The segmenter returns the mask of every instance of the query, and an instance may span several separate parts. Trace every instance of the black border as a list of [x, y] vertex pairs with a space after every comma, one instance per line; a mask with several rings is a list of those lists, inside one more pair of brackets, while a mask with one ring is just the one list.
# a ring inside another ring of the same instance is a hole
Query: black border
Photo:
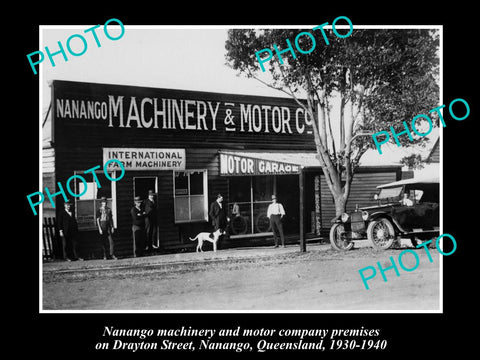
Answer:
[[[14, 80], [17, 86], [7, 86], [12, 93], [9, 110], [14, 110], [11, 119], [22, 156], [21, 165], [18, 169], [18, 156], [11, 159], [22, 180], [22, 187], [14, 186], [14, 203], [19, 206], [18, 216], [7, 216], [9, 225], [14, 217], [14, 233], [22, 236], [8, 236], [8, 260], [13, 260], [6, 275], [13, 284], [9, 291], [14, 311], [8, 337], [14, 342], [7, 342], [11, 349], [32, 349], [35, 355], [48, 355], [53, 358], [90, 355], [106, 357], [112, 355], [118, 357], [120, 353], [97, 353], [93, 348], [105, 326], [145, 328], [163, 328], [180, 326], [205, 327], [252, 327], [359, 328], [377, 328], [381, 330], [381, 337], [390, 341], [386, 351], [364, 354], [369, 357], [400, 355], [410, 355], [417, 358], [425, 352], [428, 356], [443, 355], [450, 351], [461, 354], [474, 345], [468, 340], [468, 333], [476, 331], [476, 324], [468, 328], [476, 308], [474, 303], [475, 291], [474, 273], [466, 269], [469, 264], [474, 263], [475, 211], [468, 206], [475, 201], [475, 157], [476, 103], [473, 90], [477, 70], [473, 63], [476, 57], [475, 6], [460, 3], [442, 5], [438, 3], [426, 9], [408, 3], [357, 4], [355, 9], [344, 2], [328, 10], [323, 3], [252, 3], [186, 4], [172, 5], [136, 2], [111, 4], [102, 9], [99, 5], [55, 3], [43, 4], [49, 8], [21, 18], [21, 33], [9, 40], [16, 45], [9, 53], [17, 76]], [[119, 18], [125, 25], [204, 24], [319, 24], [341, 15], [348, 16], [354, 24], [373, 25], [405, 24], [420, 25], [443, 25], [444, 103], [448, 105], [454, 98], [463, 98], [470, 104], [471, 112], [467, 120], [460, 122], [454, 120], [444, 112], [447, 126], [444, 130], [443, 158], [444, 164], [444, 232], [454, 235], [458, 244], [457, 252], [444, 259], [444, 314], [438, 314], [336, 314], [71, 314], [38, 314], [38, 217], [33, 217], [25, 196], [38, 187], [38, 78], [32, 72], [25, 55], [38, 49], [38, 25], [101, 24], [111, 18]], [[349, 351], [314, 355], [330, 357], [359, 354]], [[170, 357], [167, 353], [136, 354], [137, 356]], [[235, 352], [221, 355], [236, 356]], [[7, 177], [14, 183], [14, 177]], [[198, 353], [193, 356], [205, 356]]]

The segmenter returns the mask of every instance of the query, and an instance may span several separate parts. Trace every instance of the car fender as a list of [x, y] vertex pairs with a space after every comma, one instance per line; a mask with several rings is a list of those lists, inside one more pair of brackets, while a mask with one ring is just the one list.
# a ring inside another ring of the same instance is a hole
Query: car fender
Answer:
[[342, 223], [340, 214], [339, 216], [335, 216], [337, 217], [331, 219], [330, 222], [332, 225], [333, 227], [333, 224], [338, 223]]
[[394, 226], [396, 231], [398, 231], [404, 233], [406, 232], [398, 222], [388, 214], [384, 212], [375, 212], [371, 214], [370, 213], [368, 222], [381, 218], [385, 218], [389, 220]]

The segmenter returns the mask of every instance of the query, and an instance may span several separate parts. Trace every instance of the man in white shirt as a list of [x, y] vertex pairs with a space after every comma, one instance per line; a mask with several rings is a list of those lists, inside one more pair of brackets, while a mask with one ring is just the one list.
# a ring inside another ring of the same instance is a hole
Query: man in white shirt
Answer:
[[269, 205], [267, 212], [267, 217], [269, 217], [272, 230], [274, 237], [275, 244], [275, 248], [279, 247], [278, 246], [278, 236], [280, 235], [282, 246], [285, 247], [284, 235], [283, 232], [282, 219], [285, 215], [285, 211], [282, 204], [277, 202], [276, 196], [272, 194], [272, 204]]

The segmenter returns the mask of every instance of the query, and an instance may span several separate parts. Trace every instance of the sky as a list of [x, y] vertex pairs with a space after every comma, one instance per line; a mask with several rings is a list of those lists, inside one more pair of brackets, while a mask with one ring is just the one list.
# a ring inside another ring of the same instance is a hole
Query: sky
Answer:
[[[255, 80], [237, 76], [236, 71], [225, 65], [225, 42], [227, 38], [227, 29], [219, 28], [198, 29], [194, 27], [181, 29], [164, 28], [146, 29], [137, 26], [133, 28], [126, 26], [124, 36], [116, 41], [108, 40], [99, 28], [97, 32], [101, 46], [99, 49], [92, 38], [84, 55], [76, 57], [71, 56], [66, 63], [60, 55], [53, 58], [59, 60], [55, 67], [51, 67], [47, 59], [42, 69], [44, 74], [42, 82], [43, 88], [48, 91], [48, 82], [55, 79], [165, 88], [271, 96], [286, 96], [279, 92], [269, 88]], [[57, 40], [65, 41], [71, 35], [79, 33], [92, 26], [86, 25], [75, 29], [69, 28], [65, 30], [45, 29], [43, 38], [45, 45], [58, 50]]]
[[[76, 57], [67, 52], [68, 62], [64, 61], [62, 55], [53, 56], [56, 66], [52, 67], [46, 56], [39, 70], [42, 122], [48, 108], [50, 100], [49, 82], [53, 80], [64, 80], [175, 89], [253, 95], [286, 97], [284, 93], [267, 87], [256, 80], [237, 75], [237, 72], [226, 65], [225, 52], [225, 42], [227, 38], [227, 28], [216, 26], [190, 26], [186, 27], [162, 26], [149, 27], [125, 25], [125, 33], [120, 37], [120, 27], [112, 25], [107, 26], [111, 37], [119, 37], [115, 42], [107, 38], [101, 25], [95, 32], [102, 47], [98, 47], [91, 33], [83, 32], [94, 25], [77, 26], [41, 26], [39, 49], [48, 46], [52, 53], [59, 49], [57, 42], [61, 41], [64, 47], [69, 37], [76, 34], [82, 34], [87, 41], [87, 48], [84, 54]], [[380, 165], [396, 163], [403, 157], [419, 150], [412, 148], [398, 147], [392, 144], [382, 146], [382, 156], [375, 150], [367, 152], [362, 159], [361, 165]], [[73, 37], [70, 44], [73, 51], [80, 53], [84, 47], [80, 39]], [[419, 153], [426, 157], [438, 134], [438, 129], [433, 129], [430, 144]]]

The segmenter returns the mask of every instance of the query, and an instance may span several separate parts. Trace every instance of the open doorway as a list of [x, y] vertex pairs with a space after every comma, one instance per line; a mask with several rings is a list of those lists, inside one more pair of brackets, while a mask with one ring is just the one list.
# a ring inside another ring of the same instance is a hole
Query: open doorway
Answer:
[[149, 190], [153, 190], [156, 194], [158, 191], [158, 181], [157, 177], [135, 177], [133, 178], [134, 190], [134, 197], [139, 196], [140, 196], [142, 200], [145, 200], [148, 196], [148, 194]]
[[[134, 177], [133, 182], [134, 190], [133, 188], [134, 197], [139, 196], [143, 202], [143, 206], [145, 206], [145, 201], [148, 199], [149, 191], [152, 191], [156, 194], [158, 194], [158, 177]], [[147, 223], [147, 236], [151, 236], [151, 242], [150, 247], [152, 244], [154, 248], [159, 248], [159, 236], [158, 225], [159, 221], [158, 216], [158, 210], [157, 212], [157, 217], [155, 222], [154, 222], [152, 235], [148, 235], [149, 232]], [[158, 196], [154, 194], [154, 202], [158, 205]]]

